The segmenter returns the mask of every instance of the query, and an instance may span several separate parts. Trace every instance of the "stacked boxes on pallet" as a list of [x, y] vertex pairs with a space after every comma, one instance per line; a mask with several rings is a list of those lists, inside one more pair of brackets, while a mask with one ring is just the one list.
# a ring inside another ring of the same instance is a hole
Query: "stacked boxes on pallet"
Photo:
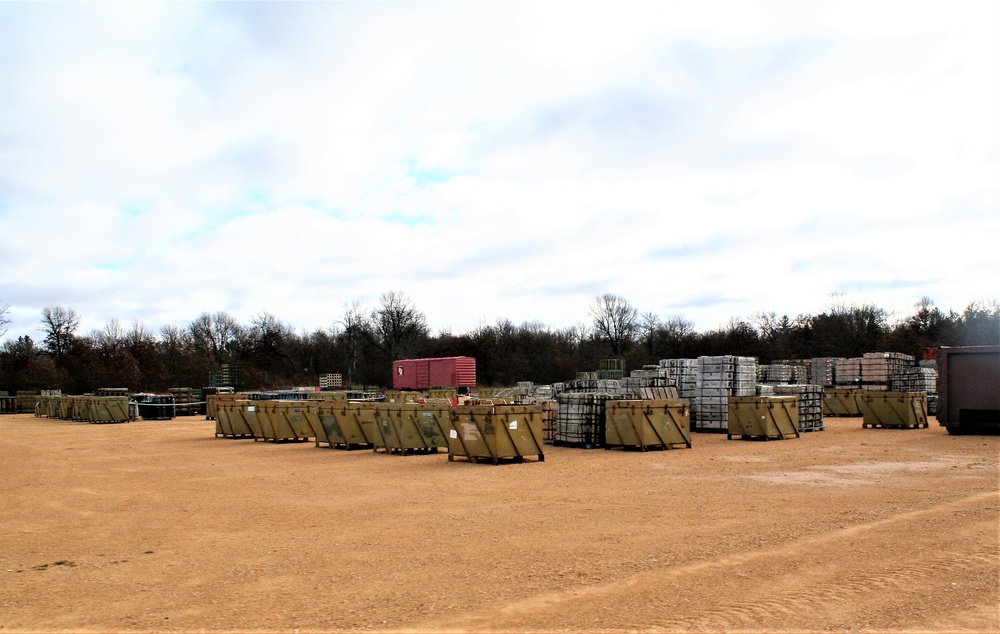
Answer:
[[861, 358], [852, 358], [848, 359], [835, 359], [835, 379], [836, 385], [845, 386], [860, 385], [862, 379], [861, 362]]
[[826, 357], [824, 358], [815, 358], [811, 360], [812, 383], [825, 387], [831, 387], [835, 385], [835, 362], [840, 359], [835, 358]]
[[697, 393], [697, 372], [698, 364], [697, 359], [663, 359], [659, 361], [660, 367], [673, 382], [677, 387], [679, 397], [693, 401]]
[[937, 380], [938, 374], [936, 369], [927, 367], [907, 367], [900, 372], [890, 377], [890, 390], [896, 392], [926, 392], [928, 396], [928, 414], [937, 415]]
[[887, 391], [891, 377], [914, 365], [914, 359], [911, 355], [895, 352], [873, 352], [864, 354], [861, 359], [861, 383], [868, 391]]
[[799, 397], [799, 431], [820, 431], [825, 429], [823, 422], [823, 386], [806, 384], [792, 384], [790, 385], [778, 385], [774, 387], [774, 394], [778, 396], [788, 396], [795, 395]]
[[698, 358], [697, 393], [691, 405], [692, 425], [695, 430], [725, 432], [728, 427], [728, 396], [755, 396], [756, 361], [753, 357], [726, 356], [704, 356]]
[[342, 374], [338, 373], [328, 373], [319, 375], [319, 383], [321, 390], [325, 390], [338, 389], [343, 387], [343, 383]]
[[760, 365], [758, 373], [760, 382], [773, 385], [790, 383], [793, 379], [793, 366], [782, 364], [770, 364], [768, 365]]
[[606, 402], [612, 397], [605, 393], [564, 392], [557, 396], [556, 429], [553, 445], [574, 446], [589, 448], [603, 447], [606, 439]]

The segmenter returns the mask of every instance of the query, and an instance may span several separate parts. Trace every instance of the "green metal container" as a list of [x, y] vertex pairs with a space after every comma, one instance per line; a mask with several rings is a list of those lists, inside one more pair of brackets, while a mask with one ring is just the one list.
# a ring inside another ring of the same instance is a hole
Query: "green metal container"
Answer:
[[128, 396], [105, 396], [101, 397], [95, 396], [82, 399], [82, 414], [86, 415], [86, 420], [91, 423], [126, 423], [132, 420], [130, 413]]
[[314, 437], [312, 429], [308, 421], [308, 415], [318, 416], [318, 403], [312, 403], [304, 401], [275, 400], [265, 402], [263, 409], [268, 413], [273, 435], [272, 441], [307, 441]]
[[648, 449], [668, 449], [678, 447], [691, 447], [690, 416], [689, 400], [684, 399], [669, 399], [667, 400], [635, 400], [607, 401], [606, 406], [606, 448], [618, 447], [635, 448], [644, 451]]
[[862, 400], [863, 418], [863, 428], [890, 428], [911, 429], [928, 427], [927, 400], [927, 392], [866, 392]]
[[799, 401], [797, 396], [755, 396], [737, 397], [729, 396], [728, 401], [728, 426], [727, 431], [729, 439], [738, 436], [744, 439], [761, 439], [765, 440], [793, 438], [799, 437]]
[[538, 461], [544, 461], [544, 440], [542, 426], [542, 407], [535, 405], [464, 405], [452, 407], [450, 411], [450, 428], [448, 432], [449, 461], [462, 456], [471, 462], [488, 462], [496, 465], [501, 461], [511, 461], [522, 462], [527, 456], [536, 456]]
[[373, 448], [375, 435], [375, 411], [376, 403], [339, 402], [325, 402], [320, 405], [318, 413], [319, 419], [324, 432], [325, 440], [321, 438], [320, 433], [316, 433], [317, 445], [325, 443], [334, 448], [352, 449], [363, 448]]
[[437, 452], [439, 448], [449, 449], [447, 434], [451, 428], [450, 417], [450, 406], [445, 403], [378, 403], [375, 408], [374, 449], [392, 453], [403, 454]]
[[862, 415], [862, 406], [861, 402], [864, 390], [857, 388], [824, 388], [823, 393], [823, 416], [846, 417], [858, 417]]

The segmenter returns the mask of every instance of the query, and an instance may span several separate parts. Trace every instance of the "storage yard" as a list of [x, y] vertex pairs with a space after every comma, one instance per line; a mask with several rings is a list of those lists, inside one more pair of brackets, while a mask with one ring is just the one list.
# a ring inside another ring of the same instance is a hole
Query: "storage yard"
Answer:
[[775, 442], [731, 440], [723, 433], [691, 433], [691, 446], [658, 451], [608, 450], [546, 445], [544, 461], [494, 465], [449, 460], [445, 452], [410, 455], [368, 449], [346, 450], [304, 442], [257, 442], [252, 438], [217, 437], [217, 422], [200, 416], [97, 425], [19, 413], [0, 416], [0, 502], [4, 511], [0, 545], [0, 627], [4, 632], [71, 631], [871, 631], [1000, 632], [1000, 436], [950, 435], [931, 415], [928, 426], [905, 429], [866, 428], [861, 417], [823, 417], [822, 430]]

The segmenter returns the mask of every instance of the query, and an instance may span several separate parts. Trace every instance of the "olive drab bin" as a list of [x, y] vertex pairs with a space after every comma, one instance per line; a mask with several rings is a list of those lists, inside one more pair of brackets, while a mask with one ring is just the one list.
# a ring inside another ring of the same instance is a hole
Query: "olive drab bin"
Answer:
[[123, 423], [132, 421], [130, 412], [128, 396], [108, 396], [106, 397], [89, 397], [85, 400], [86, 420], [91, 423]]
[[255, 401], [258, 405], [258, 416], [265, 439], [274, 442], [292, 441], [291, 442], [307, 441], [315, 437], [308, 420], [309, 415], [318, 416], [319, 401], [314, 403], [303, 401], [273, 400], [264, 401]]
[[662, 400], [632, 400], [608, 401], [606, 405], [606, 439], [605, 448], [634, 448], [644, 451], [650, 449], [691, 448], [690, 415], [690, 408], [688, 399], [664, 399]]
[[857, 417], [862, 415], [862, 398], [865, 391], [860, 388], [823, 388], [823, 415], [838, 417]]
[[862, 400], [863, 428], [891, 428], [908, 429], [925, 428], [929, 427], [927, 414], [928, 402], [926, 392], [865, 392]]
[[449, 461], [464, 457], [468, 462], [489, 462], [495, 465], [502, 461], [523, 462], [525, 457], [534, 456], [540, 461], [544, 461], [544, 440], [542, 426], [542, 408], [536, 405], [464, 405], [450, 407], [450, 428], [448, 432]]
[[728, 438], [739, 437], [743, 439], [761, 439], [765, 440], [795, 438], [799, 438], [799, 400], [797, 396], [756, 396], [732, 397], [728, 397]]
[[218, 402], [214, 412], [216, 420], [216, 435], [228, 438], [258, 438], [260, 430], [256, 420], [256, 401], [227, 399]]
[[387, 453], [404, 454], [437, 452], [441, 448], [448, 450], [447, 432], [450, 428], [449, 405], [442, 403], [386, 403], [377, 403], [375, 408], [374, 451], [382, 450]]
[[321, 429], [314, 430], [317, 446], [327, 445], [332, 448], [353, 449], [374, 447], [375, 431], [375, 408], [378, 403], [370, 402], [329, 401], [320, 403], [317, 415]]

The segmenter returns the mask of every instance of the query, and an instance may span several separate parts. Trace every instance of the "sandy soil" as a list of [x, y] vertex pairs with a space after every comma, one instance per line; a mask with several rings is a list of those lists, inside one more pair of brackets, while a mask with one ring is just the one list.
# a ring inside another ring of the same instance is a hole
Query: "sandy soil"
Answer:
[[602, 631], [871, 631], [1000, 632], [1000, 437], [951, 437], [932, 420], [929, 430], [862, 429], [861, 419], [826, 419], [827, 430], [784, 441], [727, 440], [725, 435], [695, 434], [692, 448], [645, 453], [549, 447], [545, 461], [495, 466], [448, 461], [445, 454], [410, 456], [214, 438], [214, 422], [195, 417], [114, 425], [93, 425], [20, 416], [0, 416], [0, 631]]

